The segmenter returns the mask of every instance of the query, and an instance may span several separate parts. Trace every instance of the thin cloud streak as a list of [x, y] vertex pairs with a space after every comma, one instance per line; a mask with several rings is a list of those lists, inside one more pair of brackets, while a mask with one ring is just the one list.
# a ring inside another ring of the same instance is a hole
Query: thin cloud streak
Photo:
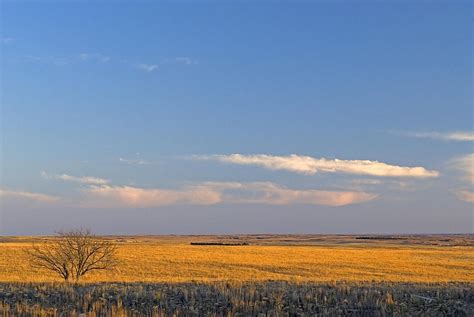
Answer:
[[139, 64], [138, 63], [137, 68], [146, 72], [152, 72], [158, 69], [159, 66], [155, 64]]
[[128, 186], [92, 186], [86, 190], [87, 200], [84, 204], [85, 207], [102, 207], [106, 208], [119, 207], [156, 207], [177, 204], [202, 205], [212, 205], [221, 203], [236, 204], [269, 204], [274, 205], [307, 204], [333, 206], [339, 206], [367, 202], [376, 198], [375, 194], [363, 192], [345, 191], [301, 190], [290, 189], [268, 182], [241, 183], [235, 182], [228, 183], [223, 182], [207, 182], [180, 189], [141, 188]]
[[455, 132], [439, 132], [433, 131], [431, 132], [395, 132], [395, 133], [406, 136], [410, 137], [421, 138], [425, 138], [446, 141], [470, 142], [474, 141], [474, 132], [453, 131]]
[[97, 61], [103, 63], [109, 62], [112, 59], [108, 56], [107, 56], [97, 53], [81, 53], [79, 56], [82, 61]]
[[[144, 63], [140, 61], [112, 57], [98, 53], [91, 53], [84, 52], [77, 54], [73, 54], [61, 56], [47, 56], [25, 55], [21, 59], [26, 62], [50, 64], [60, 67], [81, 63], [90, 63], [94, 62], [97, 64], [104, 64], [110, 62], [121, 64], [124, 66], [131, 67], [149, 73], [156, 71], [168, 64], [179, 64], [188, 66], [197, 64], [197, 61], [190, 57], [184, 56], [180, 56], [167, 59], [152, 64], [150, 63]], [[6, 44], [12, 41], [12, 38], [0, 38], [1, 44]]]
[[57, 197], [44, 194], [31, 192], [23, 191], [16, 191], [6, 190], [0, 189], [0, 197], [8, 198], [32, 200], [42, 202], [50, 203], [59, 200], [59, 198]]
[[74, 64], [94, 62], [101, 64], [107, 63], [107, 62], [111, 61], [111, 57], [98, 53], [79, 53], [81, 54], [76, 54], [61, 56], [52, 56], [46, 57], [42, 56], [28, 55], [24, 56], [23, 59], [28, 62], [51, 64], [57, 66], [65, 66]]
[[182, 63], [188, 65], [192, 65], [197, 63], [191, 58], [189, 57], [175, 57], [174, 60], [178, 63]]
[[98, 185], [105, 185], [109, 183], [109, 181], [105, 179], [89, 176], [79, 177], [66, 174], [54, 175], [50, 175], [43, 171], [42, 173], [41, 171], [41, 176], [46, 179], [53, 179], [83, 184]]
[[388, 177], [403, 177], [426, 178], [439, 177], [439, 172], [432, 170], [428, 170], [423, 167], [409, 167], [386, 164], [382, 162], [366, 160], [345, 160], [335, 159], [315, 158], [308, 156], [293, 155], [285, 156], [277, 156], [261, 154], [251, 155], [232, 154], [228, 155], [196, 156], [193, 158], [208, 160], [213, 160], [221, 162], [242, 165], [252, 165], [261, 167], [272, 170], [284, 170], [302, 174], [313, 175], [318, 172], [335, 173], [343, 173], [361, 175], [366, 175]]
[[135, 159], [119, 158], [119, 161], [123, 163], [139, 165], [146, 165], [151, 164], [151, 163], [142, 159]]

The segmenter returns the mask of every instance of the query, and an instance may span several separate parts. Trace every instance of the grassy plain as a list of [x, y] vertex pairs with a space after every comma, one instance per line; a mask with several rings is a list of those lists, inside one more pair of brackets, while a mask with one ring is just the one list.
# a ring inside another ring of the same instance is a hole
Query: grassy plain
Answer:
[[[360, 282], [366, 281], [383, 282], [441, 283], [446, 282], [474, 282], [474, 239], [472, 235], [456, 236], [425, 236], [373, 237], [302, 235], [295, 236], [250, 235], [238, 236], [184, 236], [106, 237], [114, 240], [118, 246], [119, 266], [113, 271], [96, 273], [85, 278], [84, 282], [151, 282], [155, 283], [236, 281], [237, 282], [254, 282], [272, 280], [299, 282], [326, 282], [337, 281]], [[35, 270], [31, 268], [24, 250], [31, 246], [32, 242], [49, 238], [18, 237], [0, 238], [0, 282], [53, 282], [61, 280], [48, 272]], [[190, 245], [191, 242], [244, 242], [250, 244], [241, 246], [197, 245]]]

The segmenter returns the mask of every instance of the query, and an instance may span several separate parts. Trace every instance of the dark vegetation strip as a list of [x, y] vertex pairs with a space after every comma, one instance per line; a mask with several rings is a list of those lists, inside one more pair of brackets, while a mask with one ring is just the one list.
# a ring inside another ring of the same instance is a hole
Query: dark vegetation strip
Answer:
[[410, 238], [402, 237], [384, 236], [358, 236], [354, 238], [357, 240], [407, 240]]
[[238, 243], [234, 243], [216, 242], [192, 242], [189, 244], [193, 245], [212, 246], [245, 246], [250, 244], [246, 242]]

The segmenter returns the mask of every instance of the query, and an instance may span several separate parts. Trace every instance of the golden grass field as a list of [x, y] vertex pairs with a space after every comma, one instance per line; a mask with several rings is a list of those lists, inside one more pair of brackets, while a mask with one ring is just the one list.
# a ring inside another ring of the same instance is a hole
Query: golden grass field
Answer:
[[[162, 237], [111, 237], [118, 245], [119, 266], [114, 271], [95, 273], [85, 278], [83, 282], [187, 282], [191, 281], [208, 282], [225, 280], [242, 282], [249, 281], [281, 280], [298, 282], [359, 281], [424, 282], [474, 282], [474, 250], [472, 236], [464, 236], [453, 239], [444, 237], [418, 238], [389, 241], [356, 240], [349, 236], [239, 236], [235, 237], [197, 236]], [[35, 270], [31, 268], [24, 250], [40, 238], [19, 237], [0, 239], [0, 282], [46, 282], [61, 281], [58, 277], [48, 272]], [[243, 246], [212, 246], [190, 245], [191, 241], [244, 241], [250, 244]]]

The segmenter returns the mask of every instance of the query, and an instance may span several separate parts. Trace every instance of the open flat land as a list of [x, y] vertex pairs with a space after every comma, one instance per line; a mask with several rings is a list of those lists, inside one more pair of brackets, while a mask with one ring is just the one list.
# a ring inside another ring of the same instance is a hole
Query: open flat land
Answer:
[[[114, 271], [94, 273], [84, 279], [85, 283], [108, 282], [142, 282], [155, 283], [214, 282], [219, 281], [252, 282], [273, 280], [297, 282], [327, 282], [336, 281], [359, 282], [367, 281], [382, 282], [438, 283], [449, 282], [474, 282], [474, 235], [390, 236], [295, 235], [234, 235], [232, 236], [124, 236], [104, 237], [114, 241], [118, 246], [119, 266]], [[32, 268], [24, 251], [34, 242], [50, 238], [18, 237], [2, 237], [0, 241], [0, 282], [56, 282], [61, 280], [51, 273]], [[205, 245], [211, 243], [217, 245]]]
[[119, 264], [115, 271], [94, 273], [77, 283], [66, 283], [50, 273], [31, 268], [25, 252], [33, 243], [47, 242], [51, 237], [0, 237], [0, 315], [10, 316], [259, 316], [474, 316], [474, 241], [471, 235], [405, 236], [235, 235], [229, 236], [116, 236], [103, 237], [117, 243]]

